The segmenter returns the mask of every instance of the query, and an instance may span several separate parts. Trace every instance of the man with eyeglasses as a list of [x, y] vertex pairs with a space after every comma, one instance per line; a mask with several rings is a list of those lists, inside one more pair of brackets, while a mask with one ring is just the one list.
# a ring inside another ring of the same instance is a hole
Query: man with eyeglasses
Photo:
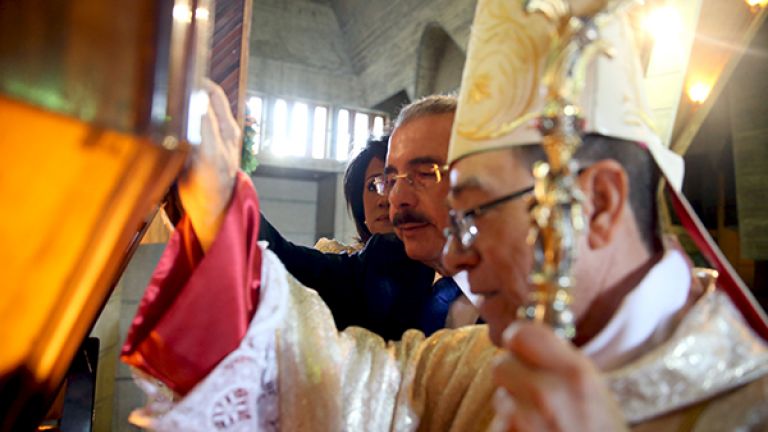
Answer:
[[[447, 207], [445, 203], [448, 187], [444, 177], [449, 138], [456, 109], [456, 98], [451, 96], [429, 96], [403, 109], [396, 120], [383, 175], [374, 182], [379, 193], [387, 196], [390, 204], [390, 216], [398, 238], [403, 242], [408, 256], [429, 266], [437, 272], [437, 279], [427, 309], [438, 321], [451, 305], [453, 307], [447, 318], [452, 327], [474, 323], [477, 319], [477, 314], [468, 297], [474, 298], [468, 290], [465, 275], [449, 272], [442, 266], [441, 252], [445, 242], [444, 231], [448, 225]], [[430, 334], [438, 328], [433, 327], [426, 333]]]
[[448, 274], [442, 266], [441, 252], [445, 241], [443, 231], [447, 227], [448, 217], [445, 201], [448, 188], [444, 176], [449, 137], [456, 106], [456, 97], [435, 95], [414, 102], [402, 108], [394, 123], [384, 174], [374, 179], [375, 190], [389, 200], [389, 211], [396, 235], [374, 235], [360, 252], [349, 254], [324, 253], [288, 242], [262, 215], [259, 239], [268, 241], [270, 249], [276, 253], [291, 274], [305, 285], [316, 290], [331, 309], [339, 329], [354, 325], [372, 330], [386, 339], [397, 340], [406, 329], [416, 328], [429, 335], [442, 328], [473, 324], [479, 319], [477, 311], [462, 291], [471, 296], [465, 275]]
[[[768, 426], [768, 320], [747, 289], [716, 252], [682, 198], [682, 159], [664, 146], [649, 125], [641, 72], [625, 12], [608, 11], [586, 23], [583, 33], [577, 32], [580, 14], [568, 9], [540, 10], [520, 21], [509, 15], [513, 2], [487, 1], [479, 7], [473, 28], [484, 29], [484, 35], [473, 34], [449, 155], [451, 224], [444, 262], [449, 271], [467, 271], [472, 292], [480, 296], [479, 308], [493, 343], [507, 351], [496, 359], [496, 430], [620, 430], [628, 425], [645, 430], [765, 430]], [[682, 223], [720, 272], [693, 268], [683, 250], [674, 240], [661, 234], [656, 195], [661, 177], [666, 183], [666, 189]], [[572, 247], [552, 243], [541, 249], [534, 248], [542, 221], [561, 208], [541, 205], [555, 199], [583, 209], [583, 219], [561, 219], [565, 229], [581, 230]], [[599, 36], [611, 54], [598, 56], [578, 79], [587, 81], [583, 94], [575, 93], [579, 83], [557, 81], [559, 71], [543, 69], [559, 54], [569, 59], [568, 68], [578, 69], [584, 58], [570, 59], [577, 46]], [[574, 177], [557, 178], [562, 185], [575, 184], [574, 200], [562, 189], [550, 193], [539, 161], [551, 161], [542, 148], [557, 142], [562, 153], [570, 139], [582, 141], [568, 167]], [[560, 254], [558, 265], [573, 259], [571, 274], [558, 275], [557, 284], [568, 289], [546, 306], [536, 302], [544, 296], [537, 284], [549, 275], [542, 271], [545, 254]], [[550, 306], [554, 311], [563, 304], [571, 306], [563, 320], [550, 322], [555, 328], [521, 320]], [[559, 31], [577, 31], [569, 46], [554, 54], [549, 52]], [[569, 342], [557, 336], [569, 330], [556, 326], [567, 320], [575, 325], [575, 337]], [[606, 1], [571, 2], [568, 7], [604, 8]], [[538, 91], [554, 81], [562, 86]]]

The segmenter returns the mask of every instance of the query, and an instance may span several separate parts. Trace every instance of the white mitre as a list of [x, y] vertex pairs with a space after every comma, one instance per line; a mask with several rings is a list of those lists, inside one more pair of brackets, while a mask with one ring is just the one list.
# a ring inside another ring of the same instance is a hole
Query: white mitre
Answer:
[[[470, 154], [501, 148], [541, 143], [541, 135], [535, 124], [546, 99], [543, 81], [546, 60], [551, 51], [555, 37], [555, 26], [541, 13], [525, 13], [522, 0], [478, 0], [460, 91], [457, 112], [452, 132], [448, 158], [450, 164]], [[596, 20], [601, 37], [612, 51], [612, 56], [600, 55], [591, 62], [586, 73], [584, 91], [576, 102], [586, 122], [584, 131], [636, 142], [647, 146], [664, 175], [676, 190], [681, 189], [684, 170], [683, 159], [667, 148], [654, 131], [644, 90], [639, 57], [627, 17], [620, 12]], [[574, 10], [597, 10], [607, 2], [603, 0], [588, 1], [582, 0], [573, 5]]]

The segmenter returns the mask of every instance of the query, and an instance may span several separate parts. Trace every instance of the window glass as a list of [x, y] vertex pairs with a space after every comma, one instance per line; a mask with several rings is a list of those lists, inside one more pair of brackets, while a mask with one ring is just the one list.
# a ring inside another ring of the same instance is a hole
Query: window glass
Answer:
[[308, 106], [304, 103], [297, 102], [293, 104], [292, 112], [289, 130], [288, 150], [288, 154], [292, 156], [304, 156], [309, 152], [307, 152], [309, 120], [308, 113]]
[[336, 159], [342, 161], [347, 159], [349, 154], [350, 136], [349, 132], [350, 120], [349, 110], [343, 109], [339, 109], [337, 116], [336, 143]]
[[281, 156], [286, 155], [288, 150], [287, 143], [288, 109], [286, 100], [281, 99], [277, 99], [274, 105], [272, 135], [271, 150], [273, 154]]
[[373, 124], [372, 135], [376, 137], [380, 137], [384, 135], [384, 118], [381, 116], [375, 116]]
[[328, 129], [327, 118], [327, 107], [316, 106], [314, 110], [314, 114], [312, 134], [312, 157], [316, 159], [323, 159], [326, 155], [326, 138]]
[[344, 162], [363, 147], [370, 136], [383, 136], [388, 119], [386, 115], [365, 110], [339, 106], [333, 107], [326, 104], [288, 98], [281, 98], [264, 95], [252, 95], [246, 99], [245, 116], [245, 137], [251, 140], [253, 153], [267, 149], [276, 156], [321, 159], [333, 159]]
[[354, 128], [354, 136], [353, 140], [355, 153], [364, 147], [367, 140], [370, 134], [369, 123], [369, 117], [366, 113], [355, 113]]

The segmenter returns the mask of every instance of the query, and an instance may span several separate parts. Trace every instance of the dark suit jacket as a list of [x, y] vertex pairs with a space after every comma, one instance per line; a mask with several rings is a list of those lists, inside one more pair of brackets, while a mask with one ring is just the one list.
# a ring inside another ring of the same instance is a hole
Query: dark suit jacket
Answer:
[[403, 243], [393, 234], [374, 235], [360, 252], [352, 253], [323, 253], [312, 248], [296, 245], [285, 239], [262, 215], [260, 225], [259, 239], [269, 241], [269, 247], [280, 259], [290, 273], [306, 286], [315, 289], [331, 309], [338, 329], [353, 325], [369, 329], [389, 340], [398, 340], [406, 329], [413, 328], [429, 331], [443, 327], [448, 309], [446, 304], [444, 314], [435, 314], [431, 288], [436, 272], [431, 268], [406, 256]]

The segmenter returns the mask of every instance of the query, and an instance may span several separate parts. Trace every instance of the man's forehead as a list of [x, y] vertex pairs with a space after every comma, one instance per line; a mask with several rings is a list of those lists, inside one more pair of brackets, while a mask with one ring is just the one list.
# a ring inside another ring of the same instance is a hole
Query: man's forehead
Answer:
[[494, 179], [487, 170], [478, 169], [478, 165], [472, 164], [463, 165], [460, 161], [451, 168], [449, 175], [450, 183], [449, 201], [460, 200], [472, 196], [481, 195], [492, 195], [498, 187], [495, 183]]
[[444, 157], [425, 155], [420, 156], [416, 156], [403, 162], [396, 162], [392, 163], [388, 162], [384, 170], [386, 172], [395, 172], [401, 169], [405, 169], [414, 167], [418, 167], [422, 165], [433, 165], [444, 166]]
[[509, 193], [510, 187], [517, 187], [530, 182], [530, 173], [524, 170], [521, 164], [516, 161], [509, 149], [496, 150], [468, 156], [455, 162], [451, 168], [449, 175], [450, 183], [450, 196], [452, 200], [462, 199], [468, 196], [489, 196], [493, 197], [503, 194]]
[[386, 164], [387, 171], [395, 171], [404, 169], [415, 165], [435, 163], [442, 166], [446, 160], [448, 149], [452, 116], [443, 114], [415, 118], [404, 124], [394, 131], [390, 139]]

